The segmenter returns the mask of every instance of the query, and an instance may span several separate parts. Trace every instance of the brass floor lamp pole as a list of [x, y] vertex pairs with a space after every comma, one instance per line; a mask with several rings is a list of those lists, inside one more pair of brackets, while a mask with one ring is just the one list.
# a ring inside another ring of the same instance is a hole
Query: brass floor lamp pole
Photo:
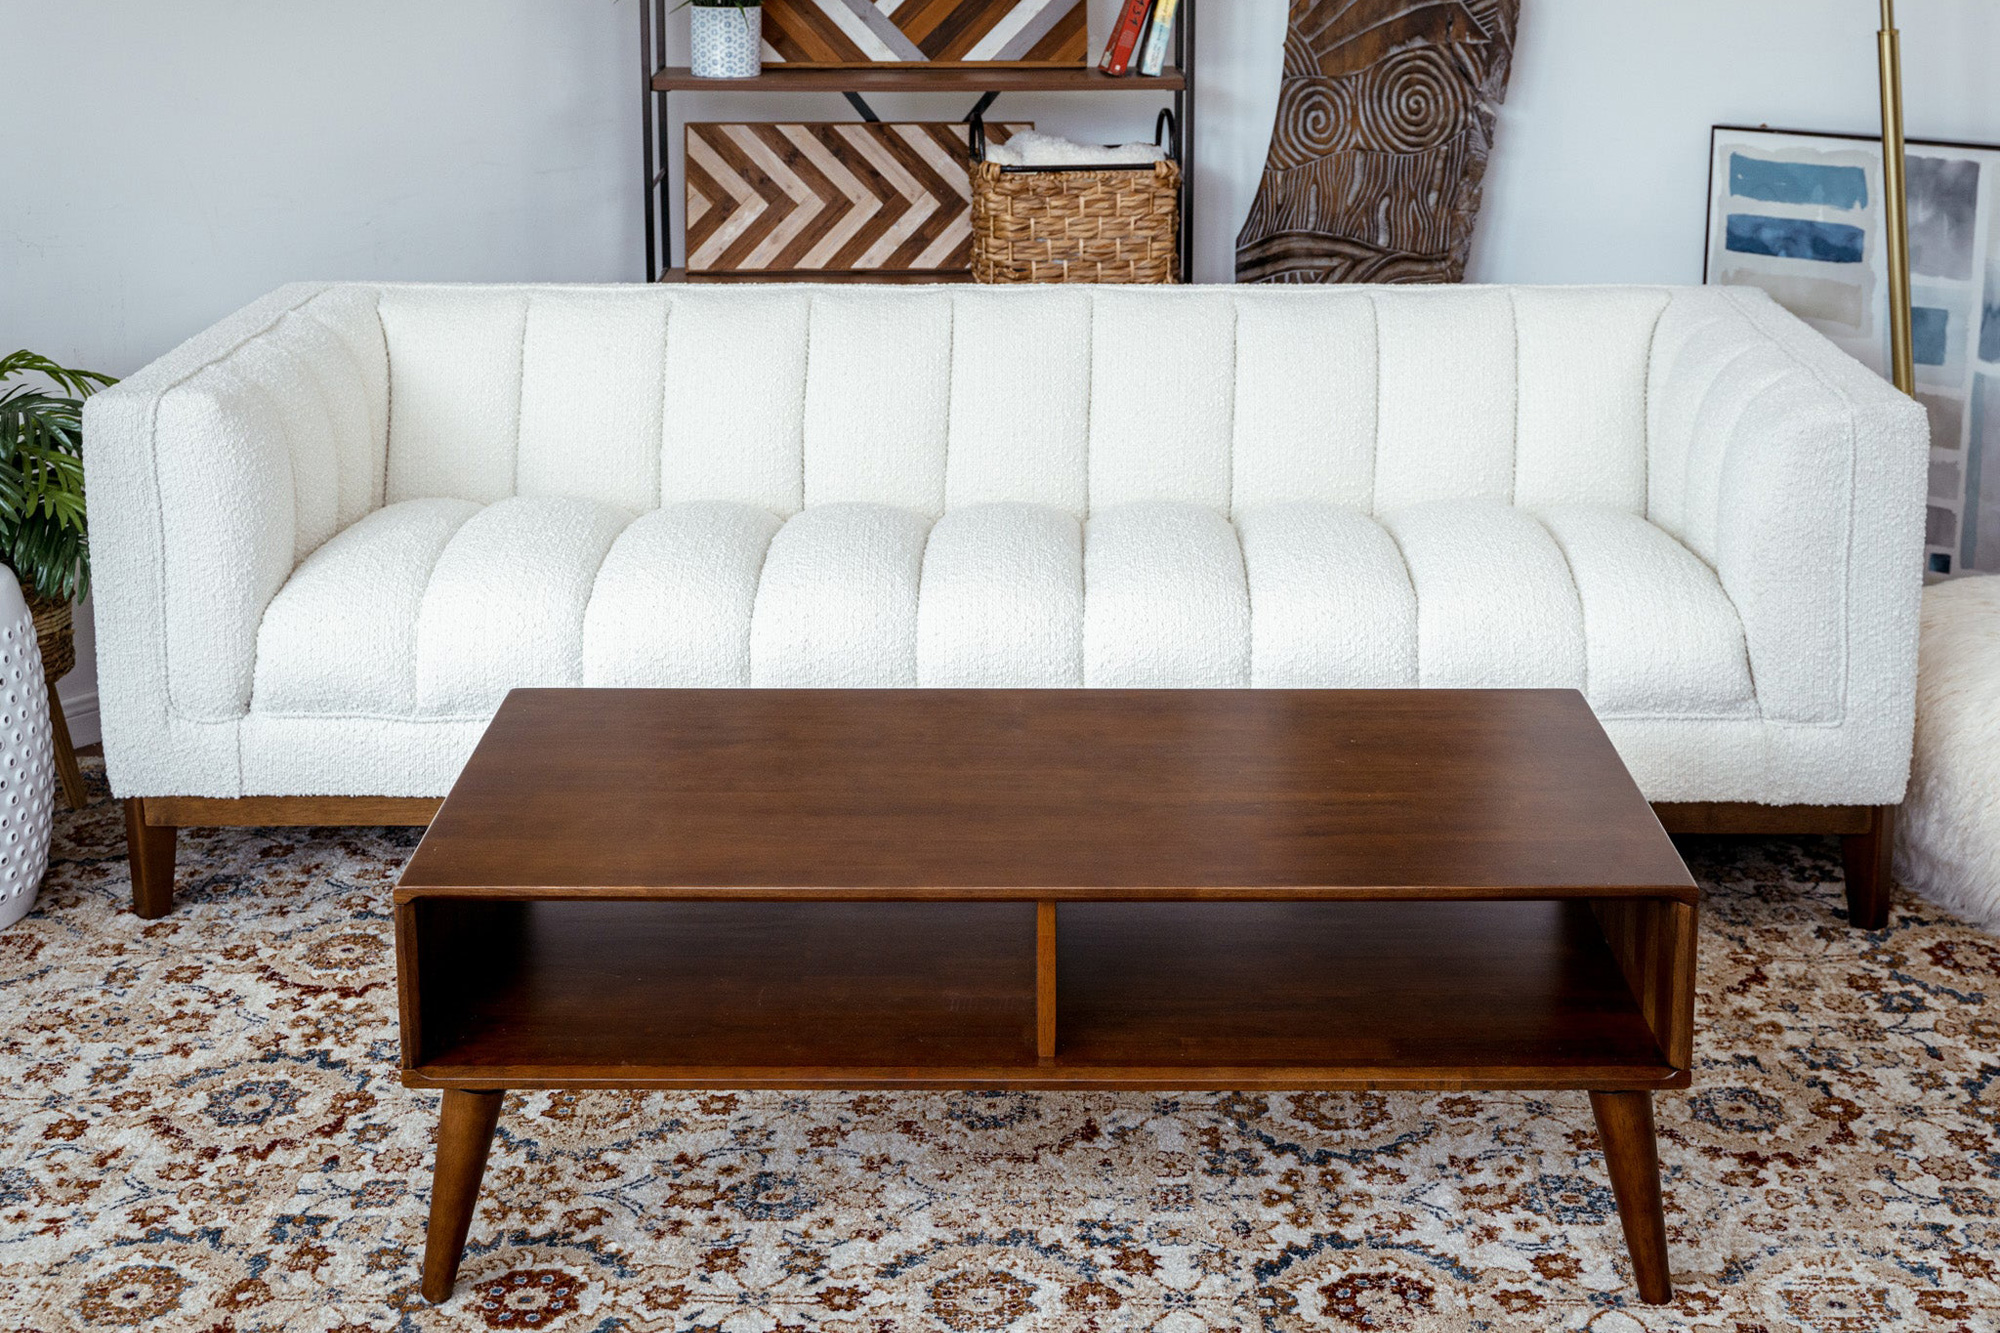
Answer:
[[1885, 237], [1887, 252], [1891, 363], [1893, 383], [1903, 393], [1914, 395], [1915, 385], [1913, 350], [1905, 156], [1900, 69], [1900, 43], [1894, 17], [1894, 0], [1881, 0], [1881, 29], [1878, 35], [1881, 87]]

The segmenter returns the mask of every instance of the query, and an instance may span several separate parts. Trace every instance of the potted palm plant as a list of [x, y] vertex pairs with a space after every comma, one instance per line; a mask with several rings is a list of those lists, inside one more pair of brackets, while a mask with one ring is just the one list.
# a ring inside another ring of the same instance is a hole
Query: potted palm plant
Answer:
[[0, 559], [15, 573], [33, 623], [49, 698], [57, 770], [71, 806], [81, 805], [84, 790], [52, 683], [74, 666], [73, 604], [89, 594], [89, 558], [81, 445], [81, 400], [115, 380], [97, 372], [72, 370], [25, 350], [0, 358]]

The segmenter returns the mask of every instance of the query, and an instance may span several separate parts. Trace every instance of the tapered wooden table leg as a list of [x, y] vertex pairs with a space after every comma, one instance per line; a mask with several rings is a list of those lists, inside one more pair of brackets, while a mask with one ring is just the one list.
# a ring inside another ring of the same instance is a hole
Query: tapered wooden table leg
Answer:
[[450, 1089], [444, 1091], [422, 1278], [422, 1296], [437, 1304], [450, 1297], [477, 1199], [504, 1093], [500, 1091], [465, 1091]]
[[1640, 1296], [1648, 1304], [1663, 1304], [1672, 1299], [1651, 1092], [1641, 1091], [1593, 1092], [1590, 1097]]

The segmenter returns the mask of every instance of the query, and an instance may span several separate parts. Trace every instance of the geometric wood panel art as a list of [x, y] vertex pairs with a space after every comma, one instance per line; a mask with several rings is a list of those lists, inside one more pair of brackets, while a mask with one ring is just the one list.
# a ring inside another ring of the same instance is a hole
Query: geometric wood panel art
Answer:
[[1492, 137], [1495, 105], [1504, 97], [1521, 0], [1292, 0], [1278, 109], [1267, 164], [1236, 249], [1239, 282], [1457, 282], [1463, 277]]
[[[686, 125], [686, 243], [689, 273], [776, 273], [882, 271], [964, 271], [971, 266], [971, 238], [968, 127], [962, 123], [829, 123], [693, 123]], [[1031, 125], [986, 125], [989, 142], [1002, 142]]]
[[1082, 0], [902, 0], [901, 4], [871, 0], [764, 0], [762, 26], [767, 61], [799, 65], [978, 63], [1081, 65], [1087, 60], [1086, 3]]

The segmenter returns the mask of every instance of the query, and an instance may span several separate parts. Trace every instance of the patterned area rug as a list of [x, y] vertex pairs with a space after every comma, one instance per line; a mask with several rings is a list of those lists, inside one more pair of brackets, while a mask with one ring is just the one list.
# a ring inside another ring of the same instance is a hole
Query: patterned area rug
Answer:
[[106, 801], [62, 821], [37, 913], [0, 936], [0, 1329], [417, 1329], [706, 1330], [1699, 1329], [1737, 1333], [1992, 1330], [2000, 1301], [2000, 956], [1995, 940], [1906, 898], [1884, 933], [1851, 933], [1840, 914], [1835, 849], [1818, 841], [1687, 845], [1706, 888], [1695, 1089], [1659, 1097], [1676, 1304], [1657, 1310], [1636, 1304], [1585, 1097], [1578, 1095], [535, 1094], [509, 1097], [455, 1300], [435, 1311], [416, 1296], [436, 1097], [399, 1088], [388, 892], [416, 836], [404, 830], [184, 833], [178, 908], [156, 924], [131, 917], [119, 815]]

